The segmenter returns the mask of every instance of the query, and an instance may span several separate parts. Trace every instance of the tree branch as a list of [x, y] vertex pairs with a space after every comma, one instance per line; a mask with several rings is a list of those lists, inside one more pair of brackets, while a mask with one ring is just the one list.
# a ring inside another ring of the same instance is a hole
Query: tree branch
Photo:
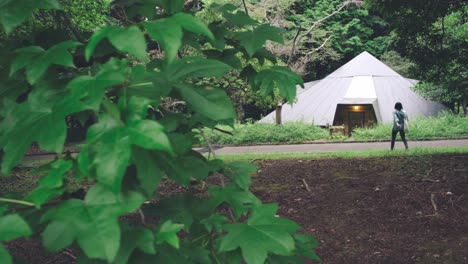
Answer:
[[318, 51], [323, 48], [330, 39], [331, 39], [332, 35], [329, 35], [325, 41], [317, 48], [316, 48], [313, 50], [307, 53], [309, 54], [309, 55], [313, 53]]
[[294, 38], [293, 41], [291, 52], [289, 56], [288, 62], [287, 63], [288, 67], [289, 67], [292, 61], [292, 59], [294, 55], [296, 47], [297, 42], [296, 42], [299, 35], [302, 29], [302, 26], [300, 25]]
[[245, 0], [242, 0], [242, 1], [244, 8], [245, 12], [247, 15], [248, 17], [249, 15], [249, 14]]
[[333, 12], [322, 18], [321, 18], [313, 23], [307, 31], [303, 34], [298, 34], [294, 39], [293, 44], [288, 61], [289, 66], [291, 62], [295, 52], [296, 46], [300, 43], [302, 39], [312, 32], [313, 29], [318, 25], [324, 21], [337, 14], [344, 8], [352, 4], [358, 5], [362, 4], [362, 1], [356, 0], [351, 0], [344, 2], [340, 7]]

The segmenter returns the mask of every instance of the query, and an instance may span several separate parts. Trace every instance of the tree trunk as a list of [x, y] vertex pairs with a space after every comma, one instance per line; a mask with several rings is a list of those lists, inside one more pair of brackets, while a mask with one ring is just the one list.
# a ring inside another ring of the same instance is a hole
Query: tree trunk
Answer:
[[280, 104], [279, 103], [276, 107], [276, 123], [277, 125], [281, 125], [282, 121], [281, 117], [282, 111], [282, 105]]

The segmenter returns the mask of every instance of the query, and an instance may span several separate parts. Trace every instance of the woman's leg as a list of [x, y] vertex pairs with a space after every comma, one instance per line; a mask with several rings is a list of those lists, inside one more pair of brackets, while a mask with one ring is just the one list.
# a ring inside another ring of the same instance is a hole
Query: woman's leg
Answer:
[[392, 130], [392, 134], [391, 145], [391, 150], [395, 149], [394, 148], [396, 136], [398, 132], [397, 130]]
[[404, 131], [400, 131], [400, 135], [403, 142], [405, 146], [406, 151], [408, 148], [408, 144], [406, 140], [406, 136]]

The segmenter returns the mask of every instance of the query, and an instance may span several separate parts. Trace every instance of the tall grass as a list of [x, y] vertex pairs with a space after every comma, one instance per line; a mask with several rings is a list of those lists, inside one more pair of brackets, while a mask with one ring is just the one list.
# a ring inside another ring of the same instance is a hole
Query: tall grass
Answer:
[[[226, 134], [218, 131], [208, 129], [204, 131], [208, 139], [212, 144], [233, 145], [246, 145], [272, 143], [272, 144], [285, 143], [299, 143], [312, 141], [320, 139], [329, 139], [328, 130], [326, 130], [314, 125], [301, 123], [286, 123], [280, 126], [272, 124], [236, 124], [234, 129], [227, 127], [221, 127], [222, 129], [233, 133], [233, 135]], [[199, 136], [201, 143], [199, 144], [203, 145], [203, 139]]]
[[[465, 117], [452, 114], [448, 112], [442, 112], [436, 117], [418, 117], [413, 120], [410, 120], [410, 130], [407, 136], [411, 140], [438, 138], [452, 138], [468, 136], [468, 117]], [[353, 138], [357, 140], [363, 140], [390, 139], [391, 137], [392, 124], [382, 124], [384, 125], [379, 125], [373, 128], [368, 128], [356, 129], [353, 134]]]
[[[311, 124], [306, 124], [298, 122], [291, 122], [279, 126], [272, 124], [236, 124], [234, 129], [227, 127], [219, 127], [222, 129], [231, 132], [233, 135], [226, 134], [215, 130], [206, 129], [205, 133], [212, 144], [231, 145], [279, 144], [304, 143], [318, 140], [327, 141], [343, 141], [349, 139], [344, 137], [338, 138], [330, 138], [328, 130]], [[447, 112], [443, 112], [436, 117], [430, 117], [428, 118], [420, 117], [410, 120], [410, 131], [407, 135], [408, 139], [413, 140], [444, 138], [468, 137], [468, 117], [458, 116]], [[353, 132], [352, 139], [359, 141], [389, 140], [391, 137], [392, 124], [382, 124], [371, 128], [363, 128], [357, 129]], [[205, 145], [203, 138], [200, 136], [200, 145]]]

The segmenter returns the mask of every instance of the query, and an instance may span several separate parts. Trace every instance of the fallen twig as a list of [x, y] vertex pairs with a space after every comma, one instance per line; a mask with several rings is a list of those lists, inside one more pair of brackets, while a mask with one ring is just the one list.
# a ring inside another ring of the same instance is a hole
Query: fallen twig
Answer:
[[435, 202], [435, 197], [434, 193], [431, 193], [431, 202], [434, 209], [434, 216], [438, 216], [438, 211], [437, 206]]
[[78, 258], [70, 252], [72, 251], [68, 249], [66, 249], [63, 251], [61, 252], [66, 255], [72, 259], [75, 260]]
[[305, 179], [302, 179], [302, 183], [303, 182], [305, 187], [310, 194], [312, 192], [307, 183]]

